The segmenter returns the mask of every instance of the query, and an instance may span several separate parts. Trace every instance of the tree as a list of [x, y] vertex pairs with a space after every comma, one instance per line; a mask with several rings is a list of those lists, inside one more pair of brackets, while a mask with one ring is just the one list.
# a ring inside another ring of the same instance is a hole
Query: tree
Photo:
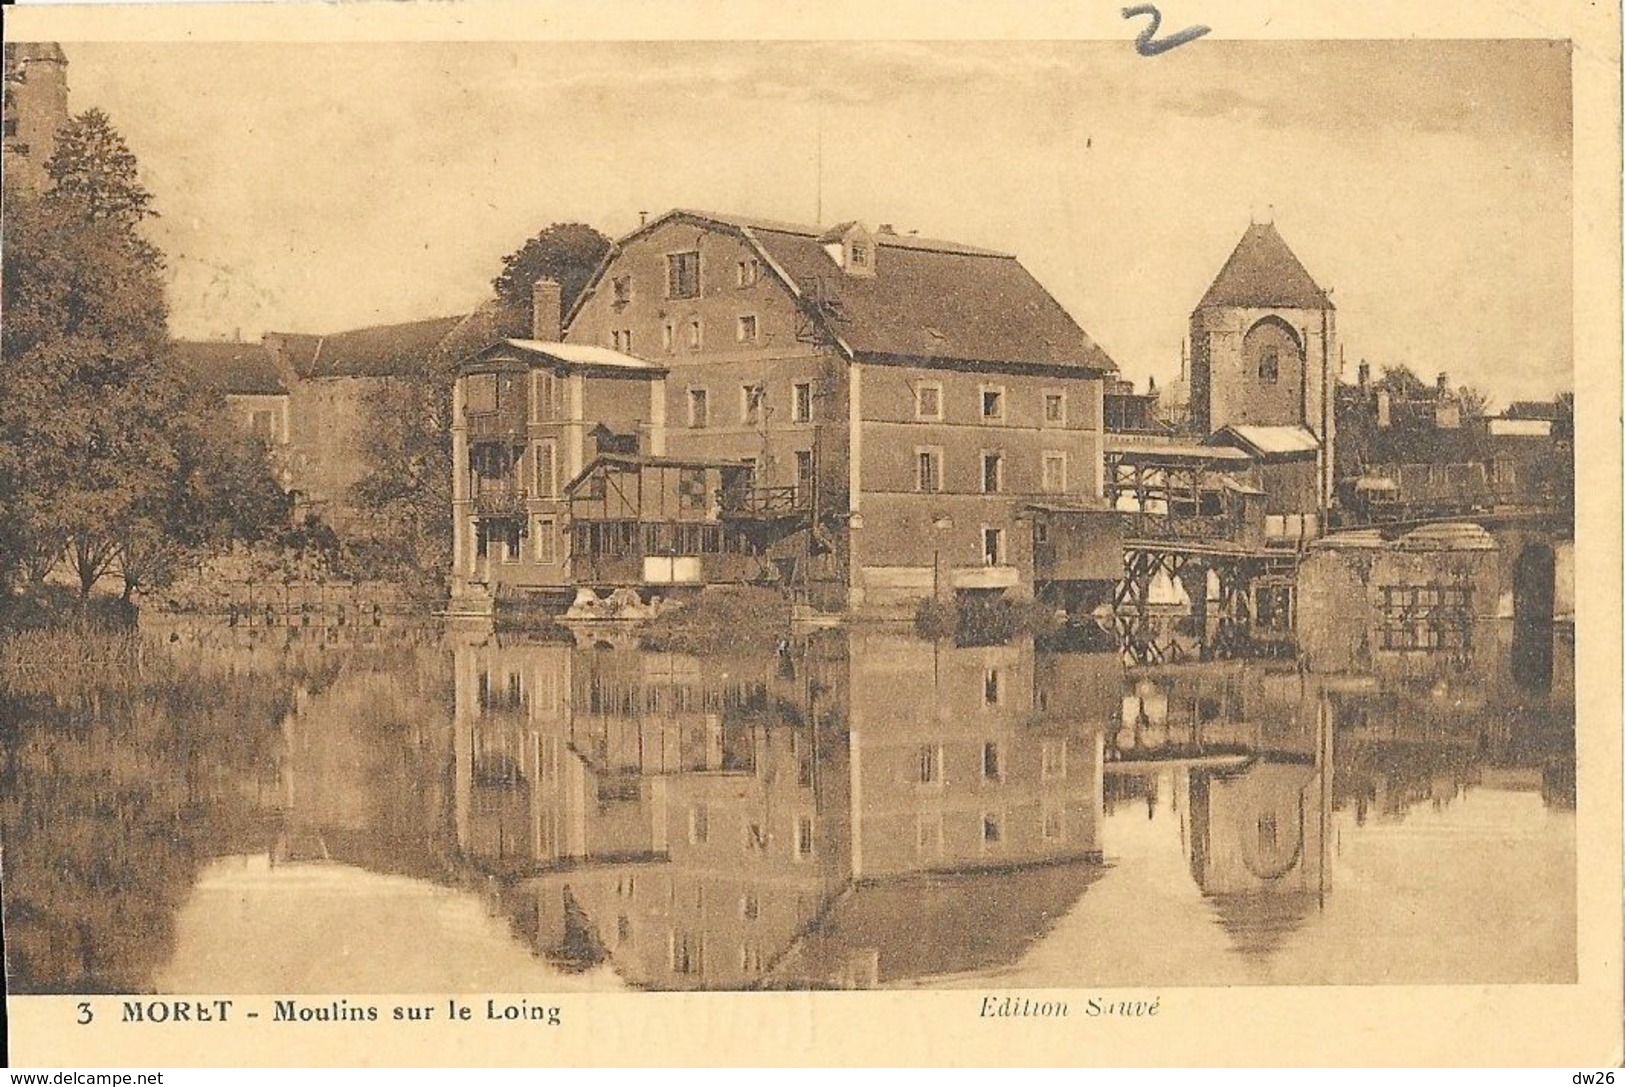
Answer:
[[167, 587], [188, 561], [212, 548], [238, 541], [253, 543], [281, 533], [290, 525], [291, 501], [276, 480], [264, 442], [240, 429], [217, 401], [198, 391], [185, 412], [177, 416], [173, 439], [176, 456], [174, 467], [161, 486], [132, 504], [118, 530], [118, 563], [127, 603], [136, 590]]
[[368, 565], [407, 580], [443, 585], [450, 568], [452, 532], [451, 487], [452, 463], [450, 443], [451, 389], [455, 375], [453, 360], [442, 354], [423, 361], [416, 374], [383, 385], [372, 394], [368, 409], [373, 425], [368, 428], [363, 451], [370, 470], [354, 487], [358, 503], [373, 511], [376, 528], [370, 539], [351, 541], [351, 549]]
[[1376, 388], [1386, 391], [1396, 398], [1409, 399], [1419, 399], [1427, 392], [1430, 386], [1425, 382], [1408, 366], [1401, 364], [1396, 366], [1384, 366], [1380, 378], [1374, 383]]
[[58, 148], [47, 165], [52, 187], [38, 196], [7, 190], [4, 229], [3, 369], [0, 386], [0, 576], [39, 578], [66, 552], [84, 598], [115, 567], [122, 568], [127, 597], [138, 587], [166, 580], [181, 557], [211, 542], [253, 534], [260, 518], [274, 528], [283, 499], [260, 449], [248, 450], [221, 414], [221, 407], [196, 390], [168, 346], [161, 254], [140, 233], [153, 199], [137, 180], [135, 158], [103, 113], [93, 110], [72, 119], [60, 130]]
[[503, 258], [503, 269], [492, 282], [499, 299], [504, 304], [528, 311], [531, 303], [531, 290], [536, 280], [544, 276], [558, 280], [561, 286], [563, 312], [568, 312], [611, 247], [610, 239], [592, 227], [581, 223], [555, 223], [528, 240], [517, 250]]
[[1464, 385], [1455, 390], [1463, 421], [1483, 419], [1488, 415], [1491, 402], [1489, 395], [1475, 387]]
[[[58, 132], [54, 152], [46, 167], [52, 182], [52, 194], [60, 201], [73, 203], [90, 219], [110, 221], [133, 231], [144, 219], [158, 215], [152, 206], [152, 195], [139, 183], [136, 159], [103, 111], [92, 108], [72, 119]], [[132, 233], [128, 240], [156, 255], [150, 245]]]
[[108, 568], [118, 547], [112, 533], [128, 506], [156, 486], [173, 461], [163, 431], [182, 390], [181, 376], [165, 364], [166, 318], [158, 252], [138, 232], [151, 197], [135, 180], [128, 150], [100, 113], [93, 111], [70, 120], [61, 130], [62, 146], [46, 166], [53, 186], [39, 198], [8, 191], [5, 217], [3, 353], [7, 363], [0, 381], [0, 493], [8, 497], [0, 518], [0, 547], [8, 573], [33, 565], [35, 572], [65, 543], [85, 596]]

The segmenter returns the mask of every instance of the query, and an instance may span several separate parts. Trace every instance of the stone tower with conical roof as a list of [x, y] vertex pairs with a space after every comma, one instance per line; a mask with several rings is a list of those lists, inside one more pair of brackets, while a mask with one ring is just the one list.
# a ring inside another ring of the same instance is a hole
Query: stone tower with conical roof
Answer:
[[1326, 291], [1318, 286], [1272, 223], [1251, 224], [1190, 316], [1190, 410], [1193, 427], [1204, 436], [1227, 426], [1301, 427], [1312, 433], [1322, 448], [1318, 473], [1323, 503], [1331, 501], [1337, 355], [1335, 309]]
[[43, 191], [50, 182], [45, 167], [54, 151], [57, 131], [68, 119], [67, 58], [57, 43], [5, 42], [4, 51], [3, 167], [9, 185], [17, 185], [34, 192]]

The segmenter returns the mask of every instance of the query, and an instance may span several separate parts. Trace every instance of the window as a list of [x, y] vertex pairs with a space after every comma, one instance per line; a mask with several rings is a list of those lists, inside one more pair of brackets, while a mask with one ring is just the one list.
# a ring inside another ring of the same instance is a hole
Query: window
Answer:
[[521, 560], [521, 527], [518, 520], [507, 520], [491, 525], [491, 535], [501, 548], [501, 561], [505, 563], [515, 563]]
[[1273, 383], [1279, 379], [1279, 348], [1269, 347], [1262, 350], [1259, 358], [1258, 375], [1259, 379], [1266, 382]]
[[1274, 813], [1266, 813], [1257, 819], [1258, 842], [1260, 851], [1268, 854], [1273, 852], [1279, 847], [1277, 821]]
[[814, 829], [812, 816], [800, 816], [797, 821], [796, 838], [796, 857], [805, 858], [811, 856], [814, 851]]
[[740, 418], [742, 423], [746, 425], [758, 425], [762, 419], [762, 411], [765, 399], [765, 387], [759, 383], [741, 386], [741, 399]]
[[689, 817], [689, 839], [692, 844], [702, 844], [708, 842], [709, 832], [709, 817], [708, 808], [704, 805], [696, 805], [690, 809]]
[[810, 382], [798, 382], [792, 385], [792, 421], [798, 423], [807, 423], [813, 420], [813, 405], [812, 386]]
[[736, 331], [736, 341], [743, 343], [754, 343], [758, 337], [758, 324], [757, 317], [753, 315], [744, 315], [737, 318]]
[[869, 263], [869, 252], [868, 247], [862, 244], [855, 243], [850, 246], [850, 263], [856, 267], [867, 267]]
[[984, 565], [991, 566], [999, 566], [1004, 565], [1004, 532], [1002, 528], [992, 527], [983, 527], [983, 557]]
[[985, 669], [984, 676], [983, 701], [986, 706], [998, 706], [1001, 701], [1001, 674], [998, 668]]
[[941, 815], [922, 815], [917, 818], [917, 851], [923, 855], [938, 855], [942, 852], [943, 822]]
[[696, 317], [691, 319], [688, 326], [688, 348], [693, 351], [701, 350], [703, 343], [703, 327], [701, 319]]
[[557, 496], [556, 464], [556, 443], [551, 440], [537, 442], [533, 448], [534, 476], [534, 489], [537, 496], [544, 498], [553, 498]]
[[1043, 393], [1043, 423], [1048, 426], [1064, 426], [1066, 421], [1066, 405], [1064, 392], [1052, 392]]
[[1470, 648], [1473, 619], [1470, 588], [1462, 585], [1411, 585], [1383, 587], [1381, 645], [1386, 650], [1420, 650], [1424, 651], [1463, 650]]
[[631, 944], [633, 937], [633, 928], [630, 918], [623, 914], [618, 916], [617, 925], [617, 944]]
[[760, 949], [753, 945], [742, 945], [741, 950], [740, 961], [742, 974], [756, 974], [762, 972], [763, 962]]
[[916, 453], [917, 463], [916, 490], [925, 493], [936, 493], [942, 491], [942, 452], [939, 447], [919, 448]]
[[613, 302], [616, 306], [623, 306], [629, 303], [632, 297], [632, 279], [629, 274], [612, 278]]
[[531, 387], [532, 401], [531, 412], [532, 420], [538, 422], [548, 421], [558, 417], [557, 401], [558, 383], [553, 372], [542, 370], [531, 373]]
[[760, 262], [756, 259], [740, 260], [737, 265], [736, 276], [737, 286], [742, 288], [752, 286], [758, 281], [760, 273]]
[[251, 418], [251, 431], [254, 436], [264, 442], [269, 443], [274, 440], [274, 414], [270, 411], [253, 411]]
[[632, 333], [630, 329], [612, 331], [612, 346], [614, 350], [626, 353], [631, 353], [633, 344]]
[[1057, 810], [1047, 810], [1043, 812], [1042, 833], [1045, 840], [1057, 840], [1064, 837], [1064, 825], [1061, 812]]
[[692, 428], [704, 428], [709, 425], [708, 416], [708, 391], [704, 388], [690, 388], [687, 392], [688, 426]]
[[942, 408], [942, 391], [940, 383], [921, 383], [916, 386], [916, 417], [923, 420], [939, 420], [943, 419]]
[[1046, 451], [1042, 459], [1042, 475], [1041, 488], [1045, 493], [1064, 493], [1066, 489], [1066, 456], [1064, 452]]
[[706, 474], [704, 468], [680, 468], [678, 475], [678, 489], [679, 509], [686, 512], [703, 511], [706, 507], [708, 498], [706, 482]]
[[677, 974], [697, 974], [703, 972], [703, 942], [699, 935], [685, 933], [673, 933], [671, 940], [671, 963], [672, 971]]
[[1041, 746], [1041, 776], [1046, 779], [1061, 778], [1066, 777], [1066, 741], [1062, 739], [1043, 740]]
[[982, 763], [982, 775], [984, 779], [996, 780], [1001, 777], [999, 750], [997, 743], [989, 741], [983, 744]]
[[466, 413], [471, 415], [496, 413], [498, 407], [497, 374], [471, 374], [465, 380], [465, 395]]
[[670, 354], [674, 353], [676, 348], [676, 325], [672, 322], [668, 321], [663, 324], [662, 331], [662, 348], [665, 353]]
[[982, 459], [981, 489], [983, 493], [997, 493], [1003, 490], [1003, 461], [1002, 454], [997, 451], [983, 451]]
[[981, 394], [981, 416], [984, 421], [1002, 421], [1004, 417], [1004, 390], [1000, 387], [983, 387]]
[[535, 521], [533, 530], [535, 559], [537, 563], [551, 565], [557, 563], [557, 539], [554, 519], [538, 517]]
[[796, 492], [798, 496], [810, 495], [813, 483], [813, 455], [811, 450], [798, 450], [794, 453], [796, 469]]
[[740, 916], [743, 920], [754, 921], [759, 919], [760, 913], [760, 902], [758, 894], [754, 891], [748, 891], [742, 896]]
[[745, 836], [745, 846], [747, 852], [766, 852], [768, 845], [768, 837], [764, 825], [760, 823], [750, 823], [746, 825]]
[[991, 846], [999, 844], [1002, 839], [1002, 816], [997, 813], [984, 813], [982, 820], [982, 840], [984, 845]]
[[922, 745], [917, 749], [916, 779], [919, 784], [932, 785], [941, 783], [942, 777], [941, 773], [942, 751], [939, 745]]
[[700, 293], [700, 255], [698, 251], [689, 251], [667, 255], [667, 297], [672, 298], [691, 298], [698, 297]]

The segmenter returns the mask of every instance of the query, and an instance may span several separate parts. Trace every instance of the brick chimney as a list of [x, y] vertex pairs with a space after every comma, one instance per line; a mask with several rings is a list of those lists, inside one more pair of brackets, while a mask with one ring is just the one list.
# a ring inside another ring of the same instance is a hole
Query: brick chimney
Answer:
[[1368, 362], [1362, 360], [1359, 364], [1357, 372], [1358, 376], [1358, 386], [1361, 390], [1368, 388], [1370, 381], [1370, 366]]
[[562, 335], [562, 288], [558, 281], [549, 277], [540, 277], [532, 286], [532, 339], [545, 342], [559, 342]]
[[1447, 392], [1449, 383], [1449, 376], [1447, 372], [1440, 372], [1437, 376], [1437, 389], [1440, 394]]

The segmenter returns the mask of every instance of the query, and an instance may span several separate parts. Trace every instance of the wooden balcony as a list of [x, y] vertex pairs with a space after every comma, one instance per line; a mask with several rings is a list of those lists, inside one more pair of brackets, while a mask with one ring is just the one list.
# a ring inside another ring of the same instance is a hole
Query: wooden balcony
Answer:
[[792, 516], [811, 511], [811, 487], [783, 486], [760, 488], [724, 488], [721, 497], [721, 512], [724, 517], [741, 518], [771, 518]]
[[527, 491], [512, 480], [475, 478], [473, 490], [474, 505], [477, 515], [483, 517], [503, 517], [523, 514], [528, 496]]
[[511, 408], [497, 412], [477, 413], [464, 413], [469, 441], [522, 441], [527, 431], [527, 406], [521, 403]]

